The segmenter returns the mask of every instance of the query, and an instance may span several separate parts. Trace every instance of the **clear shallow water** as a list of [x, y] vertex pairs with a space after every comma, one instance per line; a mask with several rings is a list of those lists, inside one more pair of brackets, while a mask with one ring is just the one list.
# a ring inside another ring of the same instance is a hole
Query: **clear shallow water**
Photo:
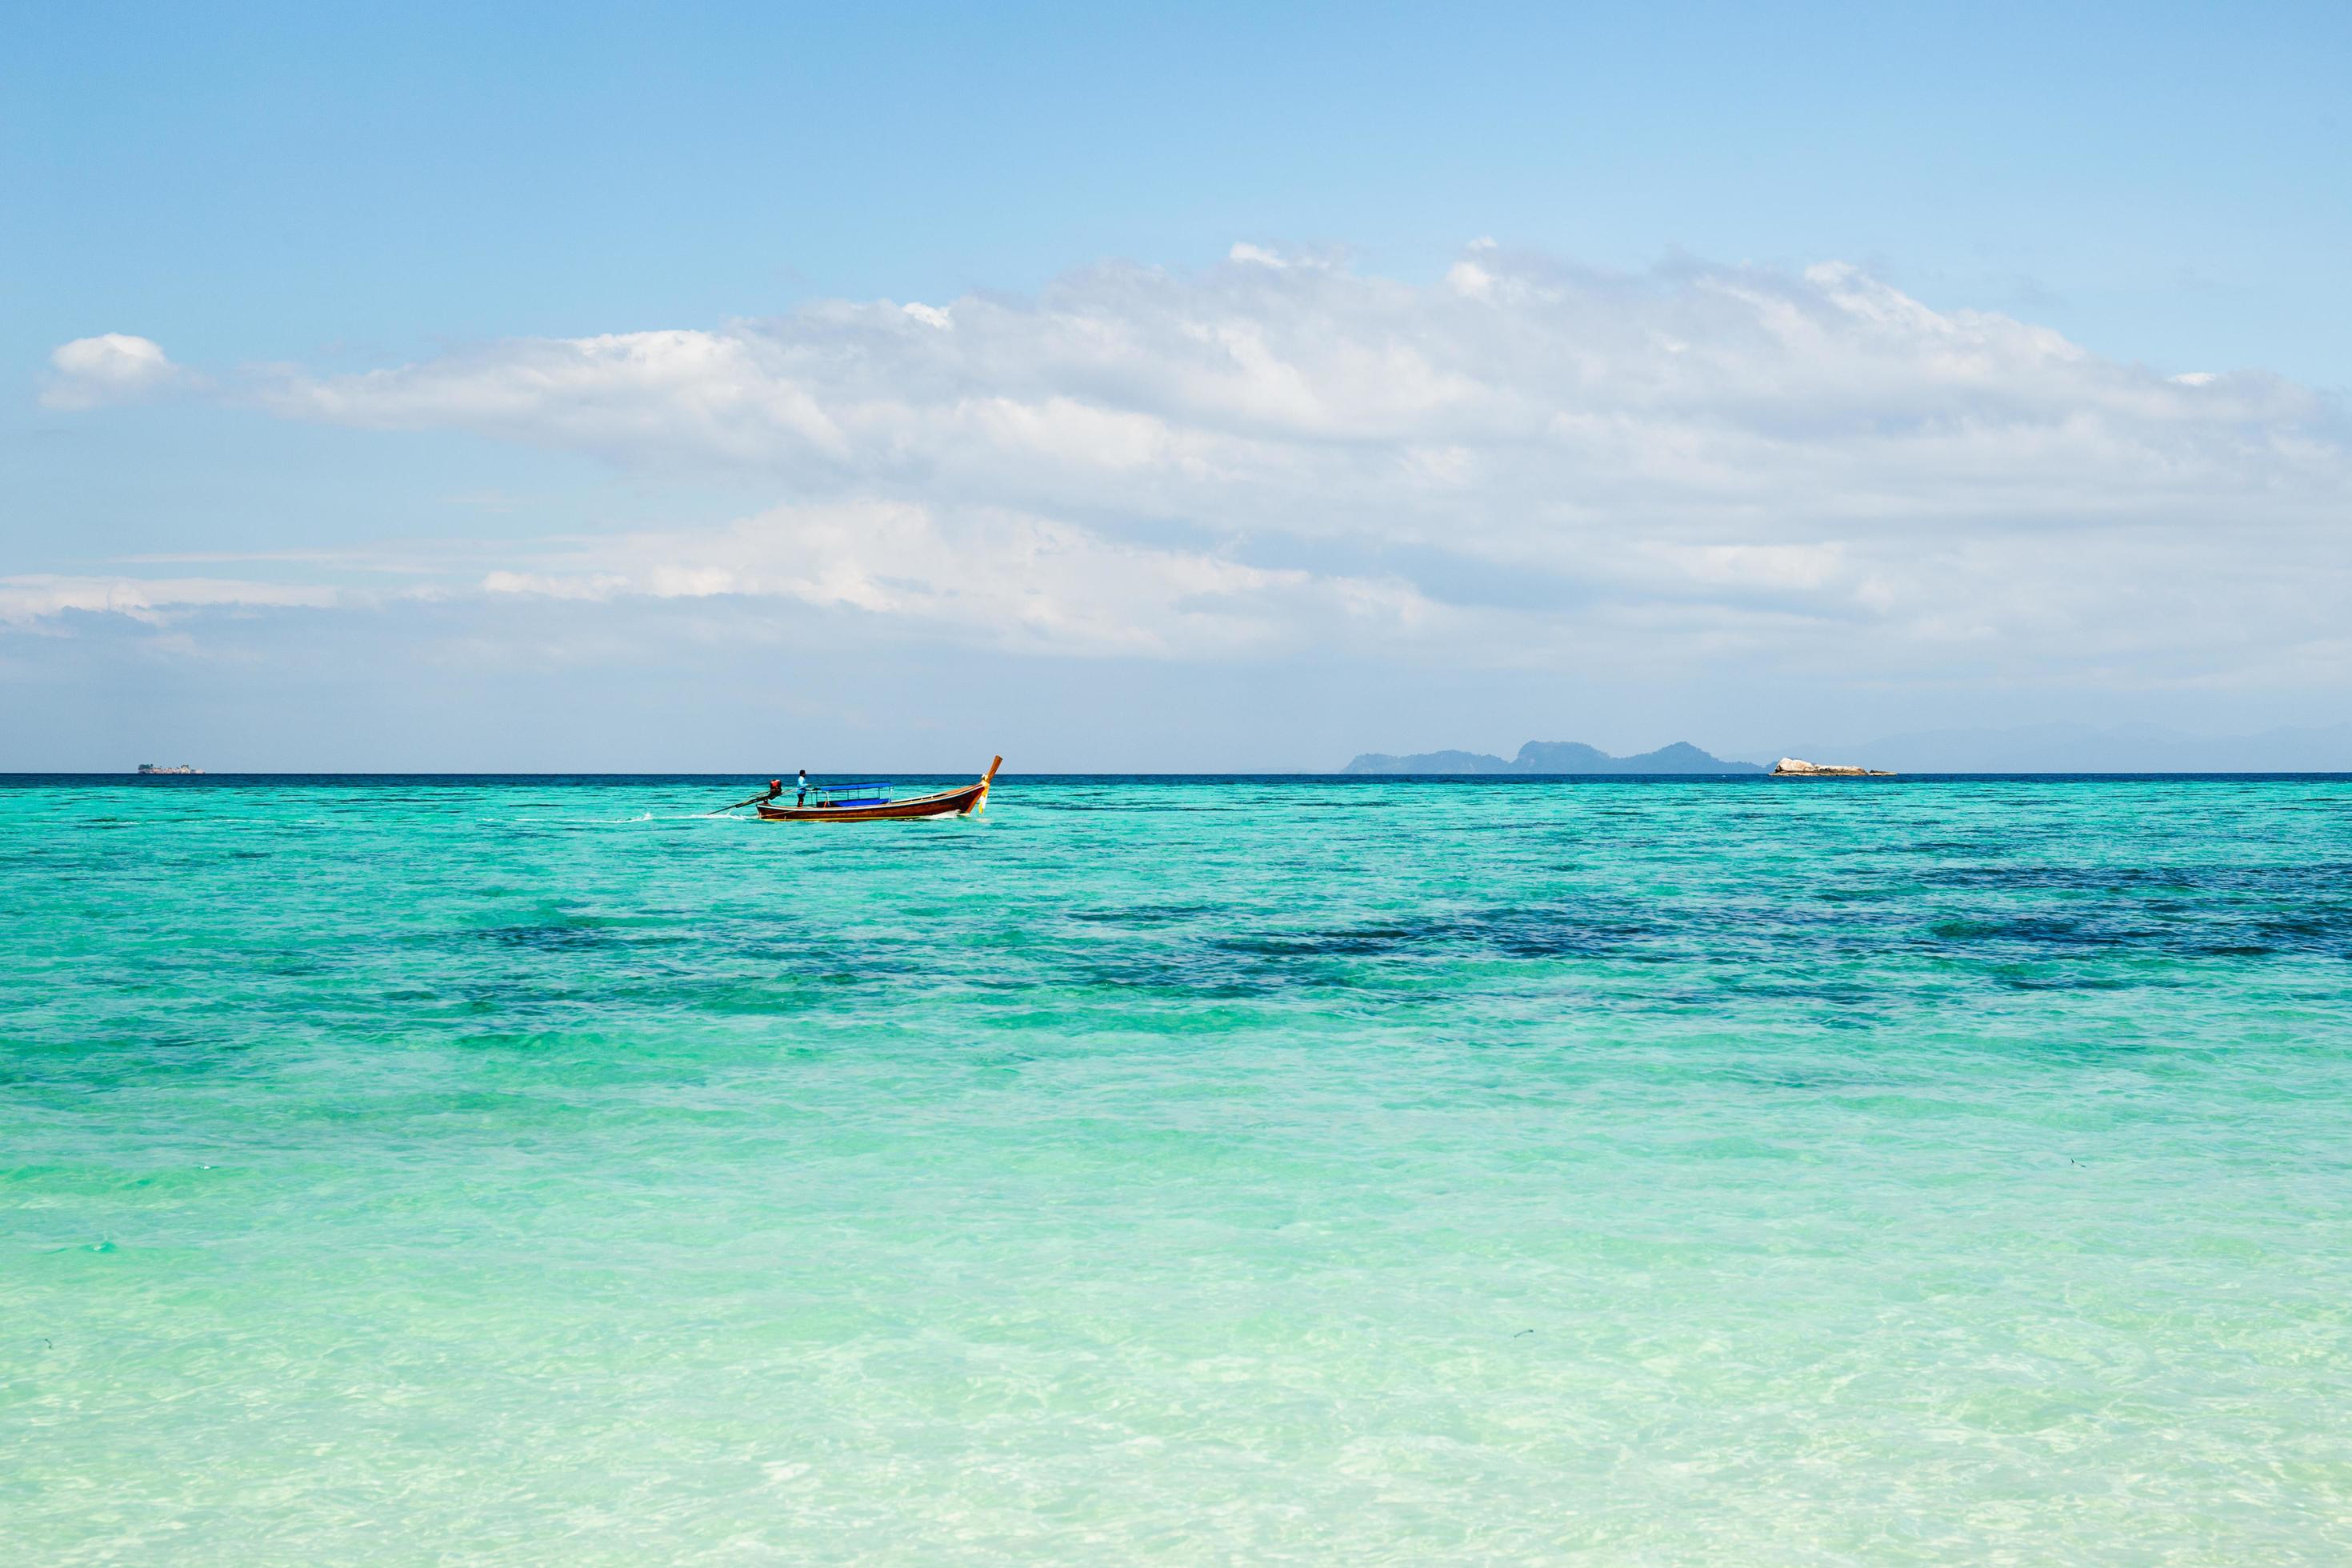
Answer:
[[648, 1560], [1913, 1562], [2341, 1562], [2352, 1540], [2352, 781], [1762, 783], [1004, 780], [982, 821], [827, 829], [697, 818], [743, 780], [0, 781], [0, 1534], [25, 1561]]

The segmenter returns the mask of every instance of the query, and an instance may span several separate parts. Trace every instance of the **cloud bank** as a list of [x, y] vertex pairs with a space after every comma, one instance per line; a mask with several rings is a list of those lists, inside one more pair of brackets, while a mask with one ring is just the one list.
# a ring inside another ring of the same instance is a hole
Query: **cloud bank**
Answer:
[[1376, 634], [1411, 630], [1438, 610], [1404, 583], [1255, 567], [1211, 553], [1121, 542], [1052, 519], [997, 511], [962, 516], [950, 527], [932, 510], [901, 502], [777, 509], [722, 529], [634, 534], [550, 551], [530, 571], [492, 571], [480, 584], [487, 593], [599, 601], [629, 595], [677, 600], [746, 595], [908, 622], [1020, 652], [1233, 658], [1279, 651], [1303, 628], [1353, 626]]
[[[581, 602], [736, 595], [862, 613], [916, 632], [1041, 651], [1219, 659], [1327, 647], [1359, 656], [1587, 670], [1738, 660], [1892, 681], [2064, 679], [2096, 685], [2342, 679], [2352, 654], [2337, 622], [2352, 593], [2352, 476], [2343, 409], [2314, 391], [2262, 373], [2168, 373], [2099, 357], [2049, 329], [1998, 313], [1937, 310], [1844, 264], [1787, 271], [1684, 264], [1633, 275], [1597, 272], [1479, 243], [1440, 280], [1412, 285], [1250, 245], [1196, 274], [1113, 265], [1071, 274], [1032, 297], [977, 294], [942, 303], [831, 302], [727, 327], [509, 341], [352, 374], [248, 371], [236, 393], [283, 418], [387, 431], [457, 430], [623, 463], [650, 479], [723, 470], [773, 488], [774, 509], [735, 522], [529, 546], [451, 590]], [[52, 405], [82, 407], [160, 389], [180, 373], [146, 340], [107, 336], [60, 348]]]

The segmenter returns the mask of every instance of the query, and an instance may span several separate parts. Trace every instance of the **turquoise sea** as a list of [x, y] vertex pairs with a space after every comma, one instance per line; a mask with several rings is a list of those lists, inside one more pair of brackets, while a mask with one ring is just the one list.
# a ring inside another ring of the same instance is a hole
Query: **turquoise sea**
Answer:
[[9, 1563], [828, 1562], [2339, 1563], [2352, 1559], [2352, 780], [1482, 781], [1004, 777], [980, 820], [821, 828], [700, 816], [756, 781], [623, 778], [0, 779], [0, 1552]]

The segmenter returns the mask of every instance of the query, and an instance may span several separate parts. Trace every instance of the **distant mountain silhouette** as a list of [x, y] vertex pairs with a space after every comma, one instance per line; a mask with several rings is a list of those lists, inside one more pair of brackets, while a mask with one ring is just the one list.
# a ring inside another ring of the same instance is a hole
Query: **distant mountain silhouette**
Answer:
[[1447, 751], [1403, 755], [1367, 753], [1357, 756], [1342, 772], [1357, 774], [1698, 774], [1759, 773], [1767, 771], [1758, 763], [1720, 759], [1687, 742], [1676, 742], [1636, 756], [1614, 757], [1585, 743], [1529, 742], [1509, 761], [1490, 754]]

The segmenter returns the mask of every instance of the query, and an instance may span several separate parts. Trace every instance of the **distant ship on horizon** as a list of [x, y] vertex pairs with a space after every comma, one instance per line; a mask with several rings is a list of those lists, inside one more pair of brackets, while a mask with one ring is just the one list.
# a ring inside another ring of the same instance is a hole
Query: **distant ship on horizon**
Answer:
[[135, 769], [138, 774], [202, 774], [204, 770], [191, 764], [162, 765], [143, 762]]

